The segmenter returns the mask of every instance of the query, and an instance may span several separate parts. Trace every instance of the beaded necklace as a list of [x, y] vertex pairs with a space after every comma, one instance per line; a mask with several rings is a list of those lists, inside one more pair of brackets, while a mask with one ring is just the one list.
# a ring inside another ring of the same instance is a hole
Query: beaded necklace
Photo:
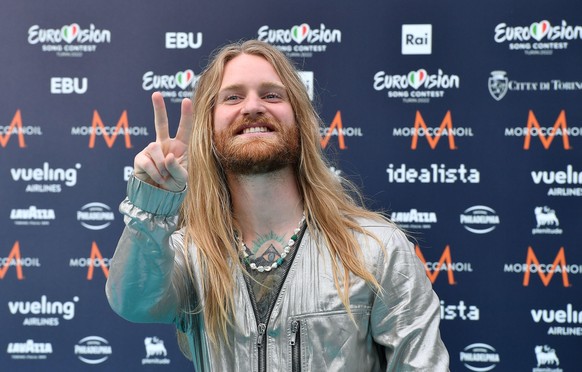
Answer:
[[278, 259], [270, 265], [258, 265], [257, 266], [255, 262], [251, 262], [249, 254], [247, 252], [248, 248], [244, 242], [241, 233], [239, 237], [239, 254], [244, 262], [253, 270], [260, 272], [268, 272], [282, 265], [285, 259], [296, 242], [297, 241], [299, 232], [300, 232], [305, 221], [305, 212], [302, 216], [297, 228], [295, 229], [286, 246], [284, 247], [279, 259]]

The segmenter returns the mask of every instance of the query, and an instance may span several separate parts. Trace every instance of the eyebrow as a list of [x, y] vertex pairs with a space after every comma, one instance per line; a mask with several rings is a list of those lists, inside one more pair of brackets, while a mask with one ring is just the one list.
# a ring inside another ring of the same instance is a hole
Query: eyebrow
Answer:
[[[260, 88], [263, 89], [282, 89], [286, 91], [286, 87], [281, 83], [277, 82], [266, 82], [260, 84]], [[234, 84], [227, 86], [219, 90], [219, 94], [225, 92], [231, 91], [235, 91], [243, 89], [246, 86], [243, 84]]]

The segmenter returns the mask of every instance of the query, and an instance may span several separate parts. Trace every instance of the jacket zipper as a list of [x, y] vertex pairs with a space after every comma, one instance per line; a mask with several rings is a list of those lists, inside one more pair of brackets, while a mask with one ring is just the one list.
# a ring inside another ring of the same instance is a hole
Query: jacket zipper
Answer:
[[301, 372], [301, 354], [300, 347], [301, 349], [300, 336], [300, 320], [293, 320], [291, 327], [291, 335], [290, 344], [292, 352], [292, 372]]

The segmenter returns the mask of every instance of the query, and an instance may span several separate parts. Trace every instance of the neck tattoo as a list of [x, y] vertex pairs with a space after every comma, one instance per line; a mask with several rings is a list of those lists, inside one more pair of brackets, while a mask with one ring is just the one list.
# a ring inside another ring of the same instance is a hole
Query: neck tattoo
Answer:
[[279, 259], [278, 259], [270, 265], [257, 265], [254, 261], [252, 263], [249, 255], [246, 251], [250, 251], [244, 242], [242, 235], [241, 233], [239, 237], [239, 254], [245, 264], [246, 264], [253, 270], [260, 272], [268, 272], [275, 269], [283, 264], [283, 262], [298, 239], [298, 235], [302, 228], [305, 221], [305, 212], [302, 216], [297, 228], [295, 229], [286, 246], [284, 247]]

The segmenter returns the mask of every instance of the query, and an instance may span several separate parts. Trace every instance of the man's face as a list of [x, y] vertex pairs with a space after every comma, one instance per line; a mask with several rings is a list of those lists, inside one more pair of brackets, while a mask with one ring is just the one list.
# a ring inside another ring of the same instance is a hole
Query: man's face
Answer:
[[271, 64], [262, 57], [245, 54], [241, 54], [226, 64], [214, 111], [214, 140], [221, 163], [227, 171], [239, 174], [256, 174], [274, 171], [297, 162], [299, 157], [299, 136], [294, 114], [285, 87]]

